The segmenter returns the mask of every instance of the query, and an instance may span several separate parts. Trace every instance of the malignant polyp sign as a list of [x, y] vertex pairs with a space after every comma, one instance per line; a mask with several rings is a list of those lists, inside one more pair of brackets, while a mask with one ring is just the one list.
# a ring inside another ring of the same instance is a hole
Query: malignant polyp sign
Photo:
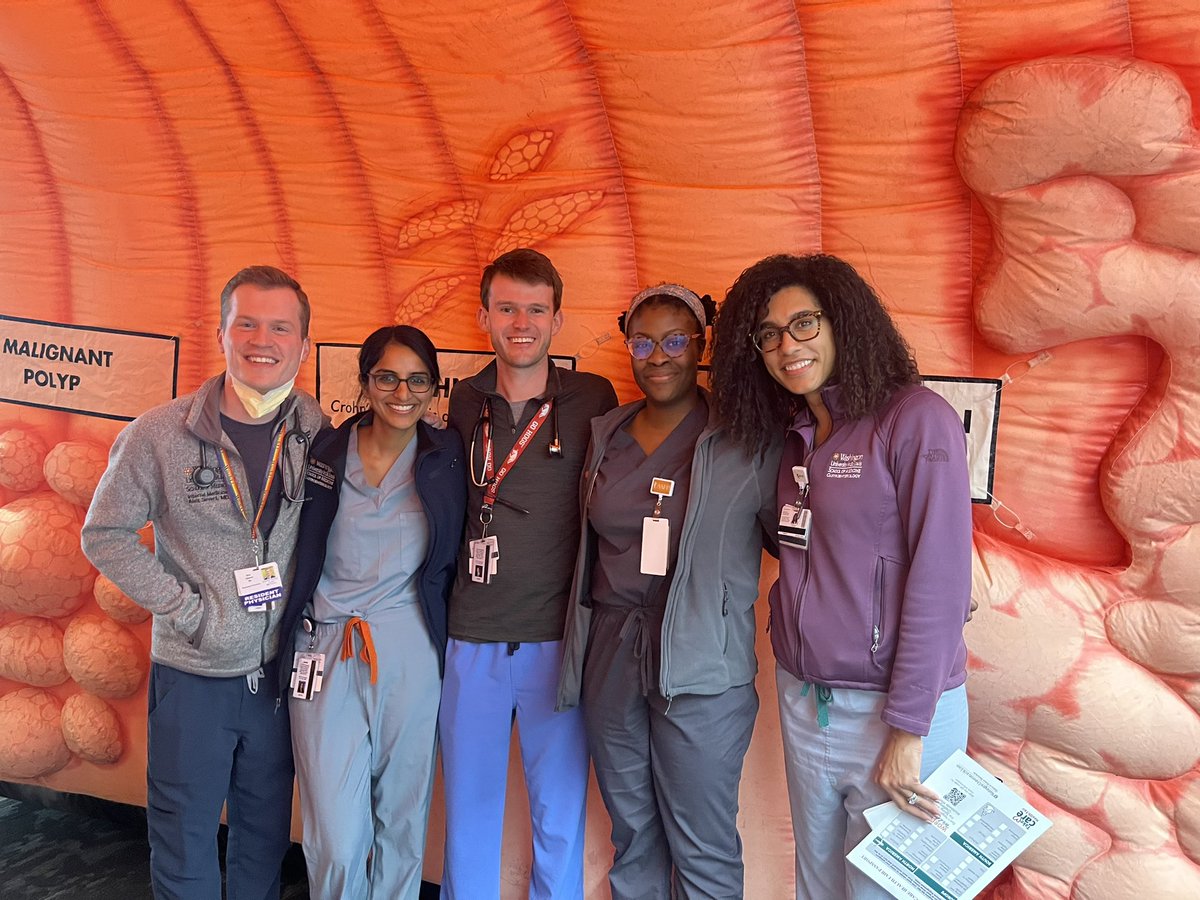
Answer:
[[176, 391], [179, 341], [178, 337], [77, 326], [0, 316], [0, 401], [120, 420], [132, 420], [148, 409], [172, 399]]

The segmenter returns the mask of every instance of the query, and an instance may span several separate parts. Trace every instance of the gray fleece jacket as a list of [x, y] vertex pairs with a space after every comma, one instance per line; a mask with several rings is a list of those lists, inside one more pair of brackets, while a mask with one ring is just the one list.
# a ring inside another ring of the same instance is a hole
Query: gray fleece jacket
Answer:
[[[711, 397], [702, 390], [710, 411], [709, 423], [698, 439], [693, 456], [690, 487], [675, 570], [667, 597], [662, 629], [659, 691], [667, 700], [679, 694], [715, 695], [753, 680], [756, 674], [754, 605], [757, 600], [762, 549], [775, 553], [776, 489], [781, 443], [773, 443], [763, 457], [749, 457], [733, 442], [717, 418]], [[596, 537], [587, 523], [587, 510], [600, 462], [613, 435], [646, 405], [641, 399], [593, 419], [591, 444], [581, 490], [582, 532], [564, 634], [564, 654], [556, 706], [561, 711], [578, 705], [591, 618], [590, 594]]]
[[[113, 444], [107, 469], [99, 483], [82, 529], [82, 547], [89, 560], [131, 598], [153, 614], [151, 657], [156, 662], [199, 675], [227, 678], [251, 673], [276, 656], [279, 624], [287, 602], [294, 568], [294, 554], [302, 504], [282, 499], [278, 517], [268, 536], [257, 536], [260, 560], [277, 562], [283, 575], [284, 599], [269, 613], [245, 611], [237, 594], [233, 571], [256, 564], [250, 526], [232, 502], [217, 447], [227, 450], [238, 484], [248, 484], [243, 462], [219, 423], [224, 373], [207, 380], [196, 392], [150, 410], [126, 427]], [[300, 475], [309, 444], [295, 435], [315, 436], [325, 420], [314, 397], [296, 391], [286, 401], [278, 421], [287, 427], [278, 473], [285, 493], [304, 490]], [[192, 481], [192, 472], [201, 465], [201, 442], [208, 443], [205, 462], [217, 473], [214, 483], [203, 488]], [[141, 543], [138, 532], [148, 521], [154, 528], [154, 552]]]

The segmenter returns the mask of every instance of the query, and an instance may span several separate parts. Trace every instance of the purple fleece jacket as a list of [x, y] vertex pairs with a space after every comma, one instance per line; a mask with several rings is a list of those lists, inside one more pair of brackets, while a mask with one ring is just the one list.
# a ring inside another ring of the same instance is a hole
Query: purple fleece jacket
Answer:
[[770, 593], [772, 643], [777, 662], [797, 679], [827, 686], [888, 692], [881, 717], [887, 724], [918, 735], [927, 735], [939, 695], [965, 681], [966, 650], [962, 635], [970, 604], [972, 536], [971, 503], [963, 426], [954, 409], [932, 390], [916, 385], [900, 388], [873, 417], [846, 419], [838, 386], [826, 386], [820, 393], [834, 420], [831, 436], [813, 451], [815, 422], [806, 406], [798, 415], [787, 435], [778, 481], [780, 505], [797, 502], [798, 490], [791, 467], [807, 463], [810, 485], [807, 503], [812, 515], [809, 550], [781, 546], [780, 576]]

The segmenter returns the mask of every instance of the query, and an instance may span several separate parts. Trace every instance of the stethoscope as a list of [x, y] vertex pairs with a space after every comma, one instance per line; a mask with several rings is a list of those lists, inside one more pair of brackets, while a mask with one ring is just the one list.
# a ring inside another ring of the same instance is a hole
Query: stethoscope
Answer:
[[[304, 502], [304, 485], [307, 475], [309, 460], [310, 439], [309, 434], [299, 428], [299, 414], [294, 412], [296, 427], [289, 429], [285, 439], [285, 445], [280, 457], [281, 492], [289, 502]], [[208, 462], [208, 442], [199, 440], [200, 466], [191, 472], [191, 482], [200, 489], [210, 488], [216, 481], [218, 476], [217, 469]], [[299, 449], [299, 465], [294, 461], [297, 445]]]
[[[487, 461], [487, 454], [491, 452], [491, 447], [485, 448], [485, 455], [482, 463], [483, 469], [482, 474], [476, 475], [475, 463], [477, 440], [482, 426], [491, 419], [491, 400], [485, 400], [479, 416], [473, 428], [470, 444], [469, 463], [471, 480], [475, 487], [486, 487], [489, 480], [486, 475]], [[563, 458], [563, 450], [560, 438], [558, 410], [557, 403], [552, 402], [550, 414], [551, 420], [552, 437], [548, 447], [548, 453], [551, 458], [559, 459]]]

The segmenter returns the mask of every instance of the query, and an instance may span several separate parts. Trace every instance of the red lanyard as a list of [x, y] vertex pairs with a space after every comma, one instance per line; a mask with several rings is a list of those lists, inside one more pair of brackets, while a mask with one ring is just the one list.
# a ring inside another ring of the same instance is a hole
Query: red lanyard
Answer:
[[286, 423], [282, 423], [272, 451], [272, 456], [265, 478], [258, 508], [252, 523], [248, 517], [243, 489], [239, 485], [235, 475], [227, 452], [223, 447], [218, 449], [227, 480], [230, 487], [235, 505], [245, 521], [251, 524], [251, 539], [257, 541], [258, 526], [266, 506], [279, 461], [286, 431]]
[[484, 475], [486, 482], [480, 518], [485, 526], [490, 524], [493, 510], [499, 491], [500, 484], [514, 467], [530, 444], [534, 436], [549, 416], [553, 405], [553, 398], [543, 403], [517, 440], [513, 447], [498, 470], [494, 466], [494, 452], [491, 431], [491, 408], [490, 401], [486, 401], [482, 412], [482, 424], [484, 443]]

